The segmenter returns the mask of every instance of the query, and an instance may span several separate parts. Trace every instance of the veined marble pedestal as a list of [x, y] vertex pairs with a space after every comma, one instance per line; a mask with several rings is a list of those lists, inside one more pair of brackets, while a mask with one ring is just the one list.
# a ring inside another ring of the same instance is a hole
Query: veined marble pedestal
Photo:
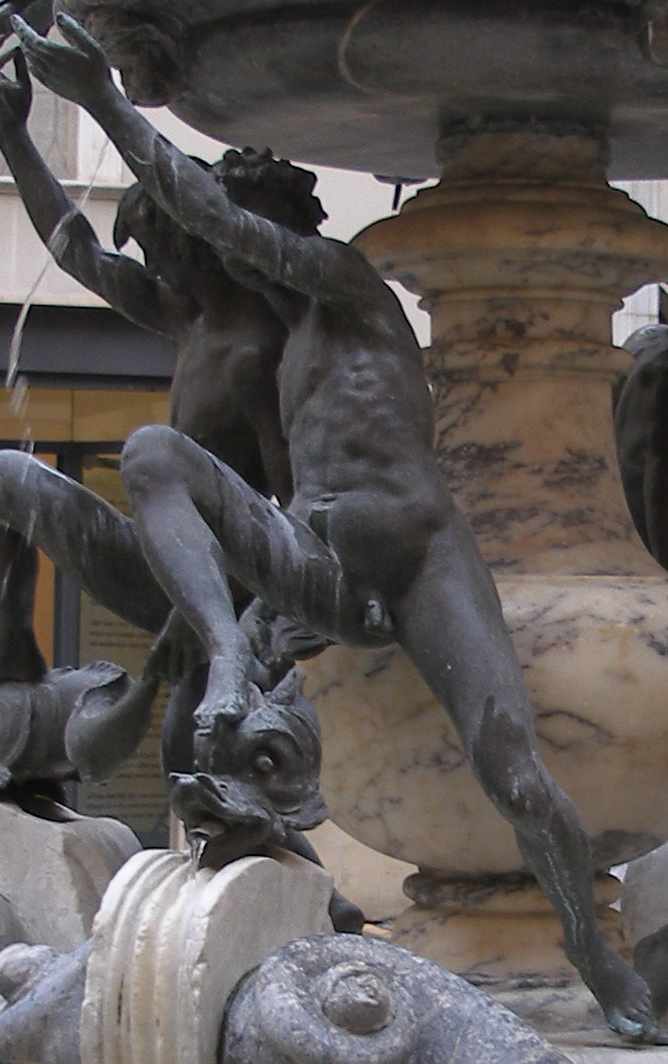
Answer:
[[[425, 361], [438, 409], [438, 449], [442, 467], [491, 564], [534, 707], [541, 752], [557, 781], [576, 801], [591, 837], [598, 872], [648, 850], [668, 838], [665, 766], [668, 758], [668, 578], [644, 549], [633, 529], [618, 477], [611, 417], [611, 383], [628, 369], [630, 356], [610, 346], [610, 316], [623, 296], [662, 274], [668, 261], [668, 229], [604, 182], [604, 149], [595, 134], [527, 125], [443, 138], [443, 181], [407, 203], [397, 218], [375, 224], [358, 237], [359, 246], [384, 274], [419, 292], [433, 316], [434, 341]], [[488, 986], [564, 985], [574, 976], [559, 947], [560, 931], [549, 909], [529, 883], [511, 831], [485, 798], [466, 763], [453, 728], [400, 649], [362, 652], [335, 647], [308, 666], [308, 691], [323, 721], [323, 790], [334, 820], [365, 843], [420, 866], [424, 874], [408, 882], [415, 905], [397, 921], [397, 940]], [[601, 912], [620, 948], [621, 936], [602, 881]]]

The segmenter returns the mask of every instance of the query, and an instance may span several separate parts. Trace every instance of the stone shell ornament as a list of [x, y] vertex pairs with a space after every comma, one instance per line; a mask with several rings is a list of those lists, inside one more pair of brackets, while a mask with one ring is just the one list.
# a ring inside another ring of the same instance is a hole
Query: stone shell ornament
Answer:
[[565, 1064], [566, 1058], [506, 1009], [463, 980], [435, 964], [381, 940], [347, 935], [316, 935], [292, 942], [277, 951], [241, 983], [227, 1006], [219, 1064], [370, 1064], [480, 1064]]

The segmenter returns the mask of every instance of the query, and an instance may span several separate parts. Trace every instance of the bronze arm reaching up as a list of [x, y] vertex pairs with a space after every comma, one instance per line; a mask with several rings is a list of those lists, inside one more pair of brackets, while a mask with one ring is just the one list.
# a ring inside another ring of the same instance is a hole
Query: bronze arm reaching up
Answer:
[[[0, 73], [0, 145], [35, 229], [62, 269], [135, 324], [171, 339], [177, 344], [177, 359], [170, 396], [170, 422], [235, 468], [250, 483], [265, 494], [276, 494], [286, 505], [292, 493], [287, 447], [280, 428], [276, 374], [287, 330], [262, 294], [239, 283], [206, 241], [192, 236], [158, 207], [138, 184], [125, 191], [119, 202], [114, 238], [118, 251], [133, 237], [143, 250], [145, 265], [126, 255], [103, 249], [88, 220], [72, 203], [39, 154], [25, 126], [33, 96], [23, 54], [15, 52], [15, 81]], [[215, 167], [220, 180], [233, 182], [236, 152], [229, 154]]]

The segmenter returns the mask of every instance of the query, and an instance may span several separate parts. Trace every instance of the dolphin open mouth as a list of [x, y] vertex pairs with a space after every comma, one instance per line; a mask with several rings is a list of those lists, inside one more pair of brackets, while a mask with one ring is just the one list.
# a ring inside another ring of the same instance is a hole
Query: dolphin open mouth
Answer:
[[257, 791], [250, 785], [231, 778], [215, 778], [205, 773], [187, 774], [172, 773], [169, 777], [170, 797], [173, 810], [183, 822], [189, 838], [202, 840], [208, 844], [215, 844], [216, 862], [225, 863], [247, 854], [255, 848], [270, 841], [279, 842], [284, 838], [284, 828], [274, 813], [261, 801]]

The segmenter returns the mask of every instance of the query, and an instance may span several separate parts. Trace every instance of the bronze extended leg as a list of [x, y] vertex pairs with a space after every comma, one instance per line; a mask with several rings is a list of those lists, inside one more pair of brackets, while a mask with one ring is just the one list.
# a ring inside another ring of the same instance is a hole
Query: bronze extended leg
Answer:
[[236, 720], [247, 712], [247, 685], [255, 667], [249, 640], [238, 624], [227, 580], [229, 574], [280, 613], [330, 638], [357, 643], [368, 643], [362, 610], [347, 586], [337, 558], [309, 527], [277, 508], [230, 469], [184, 435], [161, 425], [138, 430], [129, 440], [123, 454], [122, 471], [144, 554], [159, 584], [201, 640], [210, 662], [207, 690], [196, 714], [199, 734], [207, 732], [221, 715]]
[[649, 990], [643, 979], [610, 950], [596, 924], [592, 886], [593, 876], [589, 840], [574, 805], [552, 780], [538, 753], [532, 715], [517, 661], [493, 585], [468, 537], [472, 535], [463, 519], [455, 518], [447, 529], [435, 537], [419, 577], [397, 608], [397, 636], [454, 722], [465, 751], [486, 794], [515, 829], [521, 853], [555, 909], [563, 927], [566, 953], [598, 1000], [612, 1028], [631, 1038], [653, 1038], [657, 1032]]
[[61, 570], [72, 576], [91, 597], [127, 621], [149, 631], [159, 631], [168, 614], [169, 603], [152, 576], [144, 560], [132, 522], [106, 502], [82, 486], [21, 451], [0, 450], [0, 520], [47, 554]]

